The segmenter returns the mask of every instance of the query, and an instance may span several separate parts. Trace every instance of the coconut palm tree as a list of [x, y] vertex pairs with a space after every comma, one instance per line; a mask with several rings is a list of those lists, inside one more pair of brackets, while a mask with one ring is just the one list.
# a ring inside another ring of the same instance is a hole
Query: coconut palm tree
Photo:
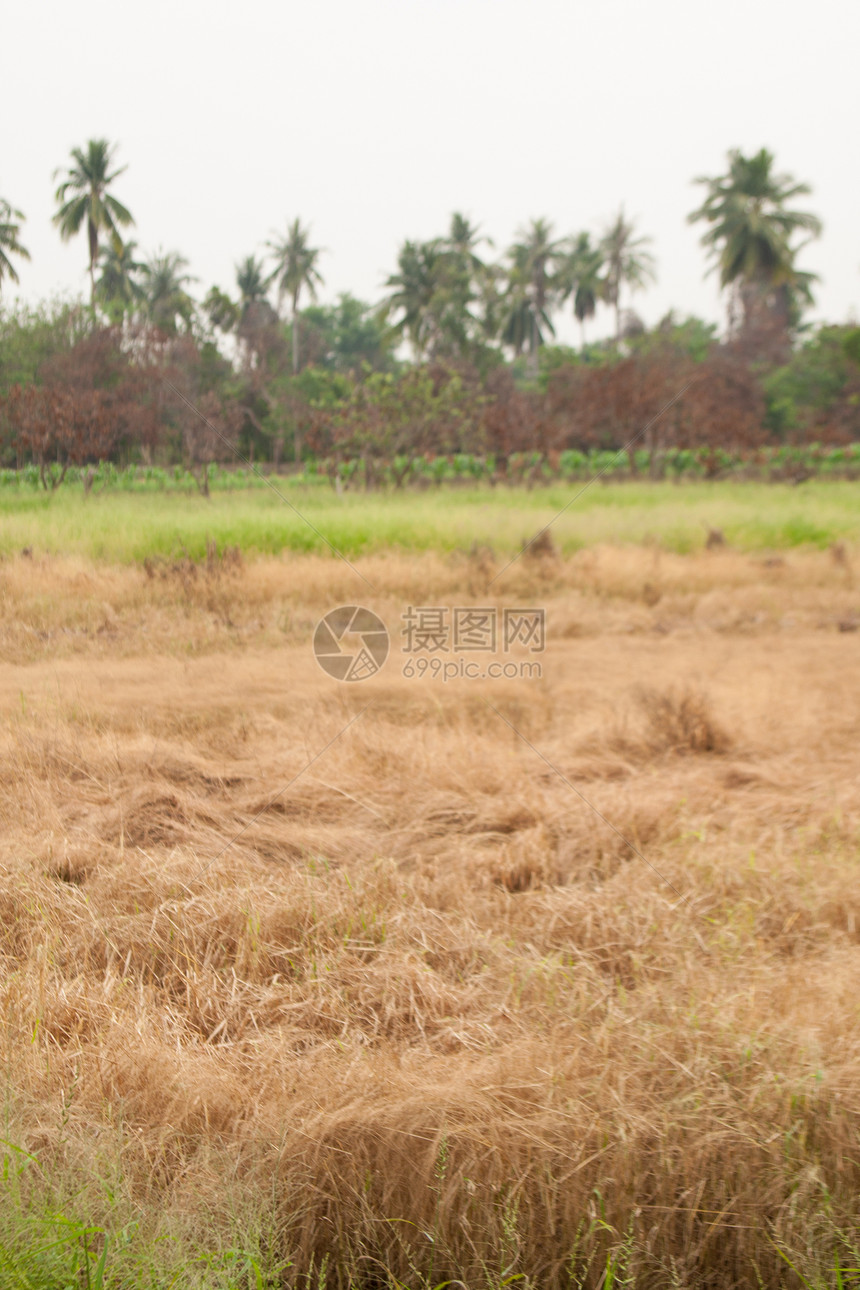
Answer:
[[207, 293], [202, 306], [212, 328], [226, 336], [232, 333], [238, 325], [241, 315], [240, 307], [224, 292], [214, 284]]
[[236, 281], [239, 292], [239, 306], [243, 315], [252, 307], [267, 302], [267, 293], [272, 280], [272, 275], [267, 276], [263, 262], [251, 254], [236, 266]]
[[438, 333], [435, 306], [442, 282], [444, 251], [438, 241], [421, 243], [408, 240], [403, 243], [398, 254], [397, 271], [386, 279], [385, 286], [389, 291], [383, 306], [384, 317], [393, 319], [392, 330], [409, 339], [416, 359], [420, 361], [432, 347]]
[[[454, 214], [448, 236], [425, 242], [406, 241], [400, 248], [396, 271], [384, 282], [389, 291], [382, 308], [382, 316], [391, 320], [391, 330], [410, 340], [416, 358], [474, 356], [496, 323], [490, 319], [494, 272], [480, 260], [475, 249], [483, 239], [477, 229], [464, 217]], [[484, 318], [474, 313], [473, 306], [481, 301]]]
[[134, 240], [118, 244], [112, 241], [102, 250], [99, 259], [101, 274], [95, 285], [95, 299], [110, 311], [114, 311], [120, 314], [130, 313], [146, 299], [146, 293], [141, 279], [146, 270], [144, 263], [135, 259], [137, 244]]
[[539, 347], [544, 344], [546, 335], [555, 335], [551, 318], [546, 309], [538, 310], [531, 287], [528, 252], [526, 246], [518, 245], [509, 250], [509, 264], [504, 292], [495, 305], [495, 315], [499, 320], [498, 334], [503, 344], [510, 346], [517, 358], [526, 350], [529, 354], [530, 373], [535, 376], [537, 369], [537, 355]]
[[148, 260], [143, 269], [144, 310], [150, 322], [168, 335], [176, 335], [182, 323], [186, 330], [190, 329], [193, 320], [195, 305], [186, 287], [196, 280], [186, 272], [189, 263], [180, 253], [159, 251]]
[[561, 298], [565, 300], [572, 298], [574, 315], [580, 323], [582, 348], [586, 345], [585, 321], [595, 316], [597, 303], [604, 290], [603, 278], [604, 260], [602, 249], [591, 244], [589, 232], [582, 232], [574, 238], [560, 270]]
[[[444, 243], [449, 258], [449, 314], [454, 325], [454, 332], [463, 335], [474, 346], [479, 346], [496, 335], [498, 329], [496, 317], [499, 299], [498, 287], [500, 275], [500, 268], [481, 259], [477, 249], [483, 243], [492, 248], [492, 240], [481, 233], [479, 227], [456, 211], [452, 216], [448, 235]], [[474, 312], [475, 305], [479, 306], [479, 317]]]
[[268, 298], [268, 291], [274, 275], [267, 275], [262, 261], [250, 254], [236, 266], [236, 281], [239, 293], [236, 323], [237, 337], [244, 351], [246, 368], [250, 368], [260, 361], [263, 351], [271, 344], [279, 319]]
[[496, 313], [499, 323], [499, 336], [503, 344], [511, 346], [515, 358], [519, 357], [528, 344], [532, 331], [531, 305], [528, 290], [528, 272], [527, 257], [524, 247], [514, 245], [508, 252], [509, 264], [505, 281], [496, 305]]
[[501, 339], [512, 346], [518, 355], [527, 344], [532, 377], [537, 377], [539, 346], [544, 343], [544, 332], [554, 333], [551, 316], [558, 290], [557, 270], [562, 262], [563, 242], [554, 239], [552, 225], [544, 219], [533, 219], [528, 226], [519, 230], [518, 240], [509, 250], [510, 265], [506, 315]]
[[796, 269], [795, 260], [801, 245], [792, 245], [792, 237], [800, 231], [817, 238], [823, 225], [815, 215], [789, 207], [789, 203], [812, 192], [808, 184], [796, 182], [791, 175], [774, 173], [774, 155], [764, 148], [749, 158], [736, 149], [728, 153], [728, 173], [715, 177], [699, 177], [695, 182], [707, 188], [704, 204], [688, 216], [689, 223], [704, 222], [709, 225], [701, 240], [719, 274], [720, 287], [731, 289], [730, 314], [739, 301], [742, 309], [744, 327], [751, 330], [767, 311], [785, 314], [787, 326], [793, 310], [798, 314], [804, 303], [812, 303], [811, 288], [815, 276]]
[[27, 260], [31, 259], [29, 253], [20, 241], [20, 230], [25, 217], [22, 212], [13, 207], [4, 199], [0, 199], [0, 291], [4, 276], [8, 276], [11, 281], [17, 283], [19, 279], [17, 271], [8, 256], [13, 254]]
[[600, 243], [600, 249], [605, 261], [605, 272], [603, 292], [605, 301], [614, 308], [616, 320], [616, 342], [621, 340], [621, 289], [626, 285], [632, 292], [655, 280], [655, 267], [653, 255], [646, 248], [652, 239], [646, 236], [635, 237], [635, 225], [633, 221], [625, 219], [623, 206], [613, 221], [606, 229]]
[[310, 229], [301, 227], [301, 221], [297, 218], [289, 225], [285, 236], [268, 244], [274, 263], [273, 279], [278, 283], [279, 303], [288, 295], [292, 306], [292, 354], [294, 375], [299, 369], [299, 329], [298, 306], [301, 294], [306, 288], [312, 300], [316, 300], [316, 288], [324, 282], [316, 265], [322, 250], [310, 246], [308, 240]]
[[477, 254], [476, 248], [485, 242], [489, 247], [493, 245], [492, 240], [480, 233], [480, 229], [461, 213], [453, 212], [449, 232], [446, 243], [451, 253], [460, 258], [467, 264], [470, 271], [474, 276], [479, 276], [486, 267]]
[[134, 220], [127, 208], [106, 190], [127, 167], [111, 170], [115, 149], [104, 139], [88, 141], [86, 151], [75, 148], [71, 154], [74, 164], [68, 168], [65, 178], [56, 191], [55, 199], [60, 207], [53, 218], [63, 240], [68, 242], [86, 223], [89, 249], [89, 269], [91, 288], [91, 303], [95, 302], [95, 267], [99, 252], [99, 239], [101, 234], [109, 234], [117, 247], [121, 244], [119, 228], [134, 225]]

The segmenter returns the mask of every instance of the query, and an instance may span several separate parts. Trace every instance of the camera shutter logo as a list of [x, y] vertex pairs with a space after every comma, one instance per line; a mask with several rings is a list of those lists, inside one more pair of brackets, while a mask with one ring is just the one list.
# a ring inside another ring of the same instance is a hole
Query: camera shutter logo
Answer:
[[316, 626], [313, 639], [314, 654], [323, 670], [339, 681], [354, 682], [368, 679], [377, 673], [385, 663], [390, 649], [389, 634], [382, 620], [369, 609], [353, 605], [340, 607], [327, 613]]

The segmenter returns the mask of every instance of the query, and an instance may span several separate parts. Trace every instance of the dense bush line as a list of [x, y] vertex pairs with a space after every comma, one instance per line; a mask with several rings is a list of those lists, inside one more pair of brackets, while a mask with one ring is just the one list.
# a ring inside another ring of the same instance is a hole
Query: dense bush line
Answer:
[[308, 478], [326, 475], [336, 487], [426, 486], [458, 478], [524, 484], [605, 473], [615, 478], [792, 477], [801, 472], [851, 475], [856, 465], [852, 444], [860, 441], [860, 328], [821, 328], [781, 366], [766, 368], [736, 345], [718, 342], [704, 324], [667, 319], [649, 333], [577, 351], [543, 347], [536, 379], [526, 368], [501, 361], [485, 367], [439, 360], [379, 372], [366, 364], [349, 372], [316, 365], [285, 375], [276, 335], [239, 361], [209, 336], [169, 335], [148, 324], [105, 326], [93, 311], [65, 306], [52, 315], [0, 317], [0, 468], [20, 472], [51, 491], [67, 479], [82, 479], [85, 489], [116, 481], [101, 463], [141, 469], [135, 483], [159, 488], [189, 477], [204, 494], [217, 478], [211, 467], [268, 462], [276, 472], [285, 464]]

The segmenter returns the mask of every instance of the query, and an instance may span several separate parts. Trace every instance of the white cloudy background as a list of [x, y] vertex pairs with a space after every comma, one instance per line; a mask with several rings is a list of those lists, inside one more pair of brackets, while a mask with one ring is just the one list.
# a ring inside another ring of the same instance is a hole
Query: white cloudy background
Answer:
[[201, 296], [212, 283], [233, 290], [234, 265], [297, 215], [312, 224], [312, 242], [325, 248], [323, 299], [345, 290], [377, 300], [403, 240], [443, 233], [454, 208], [474, 217], [502, 250], [530, 216], [547, 216], [561, 233], [601, 228], [622, 203], [654, 240], [659, 282], [633, 302], [650, 323], [671, 307], [716, 320], [723, 316], [714, 280], [707, 279], [697, 231], [684, 220], [699, 198], [692, 178], [721, 171], [728, 147], [773, 149], [780, 167], [811, 183], [815, 192], [804, 204], [824, 218], [824, 234], [801, 262], [821, 275], [816, 316], [841, 322], [860, 313], [860, 183], [856, 171], [857, 76], [860, 8], [853, 0], [699, 2], [695, 0], [590, 0], [589, 4], [515, 0], [248, 0], [246, 4], [156, 0], [144, 7], [89, 0], [37, 0], [4, 13], [2, 67], [5, 110], [0, 165], [0, 193], [24, 211], [32, 263], [21, 265], [20, 295], [27, 300], [86, 291], [84, 238], [64, 246], [52, 226], [54, 170], [91, 136], [115, 140], [128, 170], [114, 190], [136, 216], [135, 236], [144, 252], [177, 249], [189, 259]]

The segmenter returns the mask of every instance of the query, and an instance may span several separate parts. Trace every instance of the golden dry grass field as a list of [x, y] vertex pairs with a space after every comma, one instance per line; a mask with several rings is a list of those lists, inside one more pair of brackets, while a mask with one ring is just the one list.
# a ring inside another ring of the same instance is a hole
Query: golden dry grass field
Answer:
[[[860, 551], [671, 555], [656, 548], [595, 547], [569, 557], [522, 558], [495, 583], [492, 555], [371, 555], [358, 563], [372, 590], [343, 563], [316, 555], [114, 566], [77, 558], [12, 556], [0, 563], [0, 942], [5, 1161], [0, 1226], [4, 1286], [213, 1286], [434, 1286], [451, 1278], [476, 1287], [854, 1285], [860, 1265], [860, 791], [857, 742], [860, 719]], [[402, 678], [397, 625], [406, 605], [546, 605], [548, 633], [541, 680], [451, 682]], [[377, 611], [394, 631], [394, 650], [381, 674], [357, 685], [326, 677], [310, 651], [314, 623], [334, 605], [359, 602]]]

